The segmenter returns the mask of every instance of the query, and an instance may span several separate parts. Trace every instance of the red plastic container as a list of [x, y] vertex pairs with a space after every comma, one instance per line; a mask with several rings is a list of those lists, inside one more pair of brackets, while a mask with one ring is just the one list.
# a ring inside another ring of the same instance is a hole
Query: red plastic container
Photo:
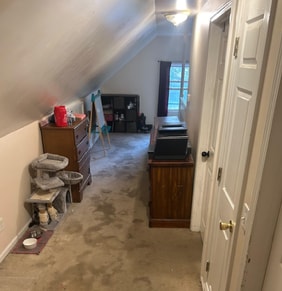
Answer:
[[58, 127], [66, 127], [67, 125], [67, 114], [66, 107], [64, 106], [55, 106], [54, 109], [55, 122]]

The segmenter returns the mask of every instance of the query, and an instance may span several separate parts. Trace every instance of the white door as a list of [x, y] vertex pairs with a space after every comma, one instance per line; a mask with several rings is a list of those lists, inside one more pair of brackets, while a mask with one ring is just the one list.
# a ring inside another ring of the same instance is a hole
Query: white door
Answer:
[[[208, 112], [209, 110], [210, 118], [205, 123], [208, 142], [207, 151], [202, 151], [202, 160], [201, 162], [206, 164], [204, 178], [203, 197], [202, 208], [201, 223], [200, 227], [202, 238], [205, 244], [206, 228], [209, 210], [211, 206], [212, 197], [211, 196], [212, 183], [214, 175], [214, 156], [216, 149], [216, 142], [218, 134], [218, 124], [219, 115], [222, 99], [222, 89], [224, 74], [226, 51], [229, 26], [230, 6], [223, 11], [221, 11], [214, 17], [216, 18], [211, 25], [211, 32], [209, 44], [208, 70], [206, 84], [207, 96], [210, 100], [205, 100]], [[202, 265], [203, 270], [201, 271], [202, 281], [206, 281], [206, 266]], [[203, 253], [203, 258], [205, 258], [211, 251], [208, 244]], [[211, 78], [212, 73], [216, 71], [215, 79]], [[212, 93], [210, 92], [209, 88], [212, 88]], [[219, 17], [215, 17], [218, 15], [219, 13]]]
[[[202, 206], [201, 227], [200, 227], [203, 240], [204, 240], [204, 235], [207, 222], [208, 210], [210, 206], [211, 197], [210, 192], [212, 183], [214, 163], [214, 159], [213, 159], [216, 148], [216, 141], [218, 133], [218, 122], [220, 107], [221, 106], [222, 88], [224, 73], [226, 51], [229, 25], [229, 20], [230, 10], [229, 10], [215, 22], [212, 25], [210, 42], [212, 42], [209, 48], [213, 50], [209, 53], [209, 58], [212, 58], [216, 57], [216, 60], [210, 60], [211, 67], [207, 77], [211, 79], [210, 74], [216, 71], [216, 75], [212, 85], [213, 92], [208, 92], [209, 101], [207, 105], [210, 112], [210, 120], [206, 121], [207, 126], [208, 144], [206, 150], [202, 152], [202, 162], [207, 164], [206, 165], [204, 177], [203, 200]], [[207, 79], [207, 86], [209, 91], [209, 83]], [[217, 49], [217, 52], [213, 51]]]
[[[220, 177], [214, 189], [215, 206], [210, 216], [211, 222], [208, 233], [210, 240], [206, 239], [210, 245], [211, 253], [207, 270], [207, 276], [206, 289], [220, 291], [224, 291], [228, 290], [227, 283], [234, 237], [236, 230], [236, 222], [239, 222], [238, 215], [239, 206], [242, 190], [244, 175], [247, 165], [248, 152], [255, 110], [257, 102], [259, 84], [266, 41], [271, 0], [251, 0], [247, 1], [241, 0], [238, 3], [237, 17], [232, 21], [236, 21], [236, 34], [239, 38], [234, 42], [234, 55], [231, 61], [231, 73], [227, 93], [227, 99], [223, 121], [223, 126], [221, 142], [219, 146], [220, 153], [218, 163], [220, 170]], [[235, 47], [235, 43], [238, 48], [238, 51]]]

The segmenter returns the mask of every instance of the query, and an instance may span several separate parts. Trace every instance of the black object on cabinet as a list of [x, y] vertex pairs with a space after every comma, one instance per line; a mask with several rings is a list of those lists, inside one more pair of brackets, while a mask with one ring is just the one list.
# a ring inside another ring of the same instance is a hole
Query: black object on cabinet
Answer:
[[111, 126], [111, 130], [114, 132], [137, 132], [138, 128], [139, 101], [139, 95], [123, 94], [102, 94], [101, 97], [102, 103], [105, 119], [108, 125]]

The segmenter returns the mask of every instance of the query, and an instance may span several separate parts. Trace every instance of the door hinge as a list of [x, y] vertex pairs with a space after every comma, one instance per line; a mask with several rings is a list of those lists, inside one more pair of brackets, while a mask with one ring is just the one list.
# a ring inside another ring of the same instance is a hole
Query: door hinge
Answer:
[[220, 167], [218, 168], [217, 181], [220, 182], [222, 174], [222, 168]]
[[239, 39], [241, 38], [237, 37], [236, 36], [235, 41], [233, 55], [235, 58], [235, 60], [238, 56], [239, 43]]
[[205, 267], [206, 272], [209, 272], [210, 268], [210, 261], [207, 261], [206, 264], [206, 269]]

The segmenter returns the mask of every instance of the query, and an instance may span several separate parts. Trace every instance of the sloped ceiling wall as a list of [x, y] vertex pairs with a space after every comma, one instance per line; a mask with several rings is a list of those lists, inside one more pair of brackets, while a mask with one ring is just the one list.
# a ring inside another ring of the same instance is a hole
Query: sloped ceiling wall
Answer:
[[139, 40], [152, 37], [155, 32], [154, 25], [154, 1], [126, 0], [121, 1], [111, 0], [104, 1], [86, 0], [81, 1], [73, 0], [50, 1], [32, 0], [1, 0], [0, 5], [0, 36], [1, 40], [0, 53], [0, 115], [2, 121], [0, 125], [0, 137], [51, 112], [55, 104], [63, 104], [74, 98], [85, 96], [93, 87], [98, 86], [106, 76], [112, 62], [122, 62], [129, 47]]
[[[123, 65], [139, 48], [139, 50], [155, 37], [157, 33], [168, 33], [169, 29], [158, 12], [170, 9], [167, 5], [163, 10], [161, 2], [166, 5], [176, 2], [174, 0], [156, 1], [156, 7], [154, 0], [105, 0], [65, 0], [55, 1], [33, 0], [0, 0], [0, 36], [1, 40], [0, 53], [0, 114], [2, 122], [0, 124], [0, 137], [9, 133], [52, 112], [54, 105], [59, 104], [66, 104], [77, 98], [84, 97], [92, 90], [97, 88]], [[199, 0], [186, 0], [192, 4], [204, 2]]]

